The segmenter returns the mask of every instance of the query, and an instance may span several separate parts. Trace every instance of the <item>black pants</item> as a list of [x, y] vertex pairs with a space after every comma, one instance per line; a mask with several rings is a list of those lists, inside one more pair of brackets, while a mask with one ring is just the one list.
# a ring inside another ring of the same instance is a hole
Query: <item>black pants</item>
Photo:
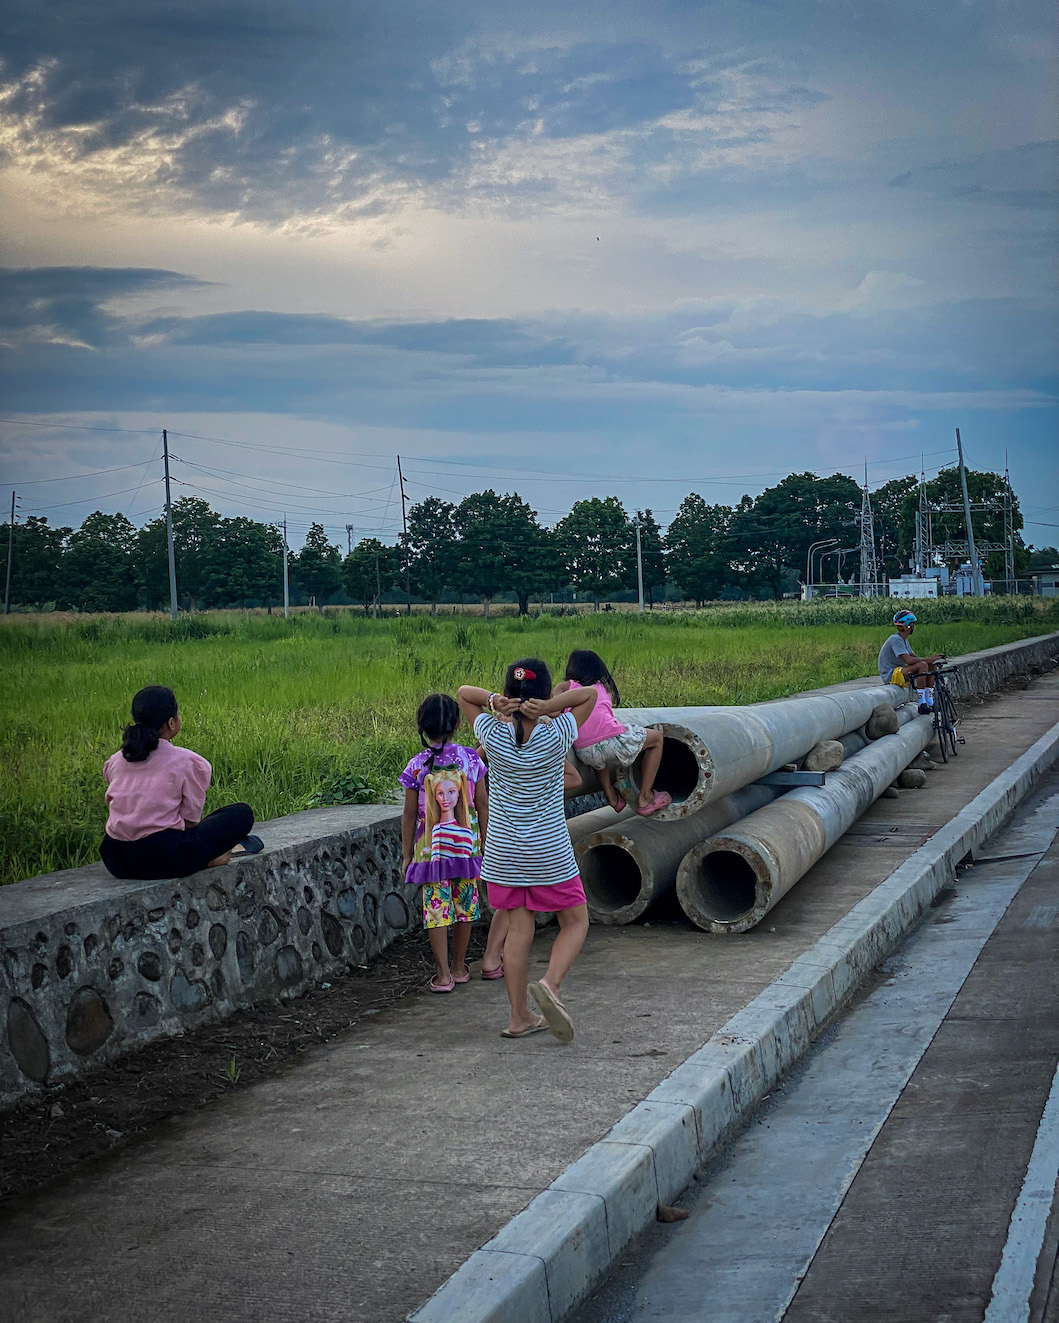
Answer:
[[249, 834], [254, 822], [253, 812], [247, 804], [237, 803], [222, 808], [206, 816], [195, 826], [184, 830], [166, 829], [132, 842], [118, 841], [105, 834], [100, 851], [102, 860], [113, 877], [129, 880], [152, 880], [186, 877], [207, 866], [210, 861], [224, 854]]

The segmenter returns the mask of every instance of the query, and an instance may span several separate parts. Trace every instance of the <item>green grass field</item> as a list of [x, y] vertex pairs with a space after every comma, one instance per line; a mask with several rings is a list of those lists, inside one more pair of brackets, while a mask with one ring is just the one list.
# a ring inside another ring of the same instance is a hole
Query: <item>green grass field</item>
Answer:
[[[745, 704], [872, 673], [895, 604], [869, 601], [719, 607], [701, 612], [483, 619], [415, 617], [374, 621], [342, 609], [283, 618], [227, 612], [169, 619], [139, 615], [62, 620], [46, 617], [10, 619], [0, 627], [0, 743], [4, 772], [0, 803], [0, 884], [94, 860], [105, 821], [101, 764], [119, 745], [133, 692], [147, 683], [167, 684], [177, 693], [185, 726], [179, 741], [208, 757], [215, 771], [207, 809], [235, 800], [247, 800], [262, 820], [333, 799], [337, 789], [359, 776], [381, 797], [394, 789], [397, 775], [418, 745], [414, 712], [425, 693], [471, 681], [499, 687], [505, 665], [519, 656], [540, 655], [560, 678], [571, 648], [594, 647], [610, 665], [627, 705]], [[957, 655], [1059, 628], [1059, 603], [1018, 598], [914, 604], [922, 622], [914, 640], [919, 650]]]

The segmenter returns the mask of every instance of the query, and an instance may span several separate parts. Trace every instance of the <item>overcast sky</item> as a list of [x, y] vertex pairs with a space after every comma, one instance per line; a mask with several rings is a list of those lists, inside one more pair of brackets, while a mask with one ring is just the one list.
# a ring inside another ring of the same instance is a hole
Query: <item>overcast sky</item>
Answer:
[[1056, 444], [1056, 31], [1048, 0], [733, 0], [729, 3], [460, 0], [254, 0], [250, 3], [8, 0], [0, 90], [0, 176], [4, 215], [0, 312], [0, 497], [17, 487], [22, 511], [76, 525], [96, 507], [146, 519], [161, 507], [160, 428], [170, 429], [176, 496], [197, 492], [224, 513], [290, 519], [294, 544], [315, 517], [337, 541], [400, 529], [395, 455], [402, 455], [409, 499], [517, 489], [550, 524], [582, 496], [614, 494], [667, 522], [688, 490], [728, 504], [792, 471], [869, 473], [870, 483], [952, 462], [957, 425], [973, 466], [1003, 469], [1006, 450], [1032, 544], [1059, 542], [1059, 448]]

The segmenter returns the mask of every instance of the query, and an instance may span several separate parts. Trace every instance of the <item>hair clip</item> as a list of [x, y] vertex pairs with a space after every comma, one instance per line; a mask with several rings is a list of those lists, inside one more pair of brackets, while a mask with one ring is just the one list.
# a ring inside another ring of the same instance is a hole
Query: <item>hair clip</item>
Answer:
[[524, 667], [517, 667], [513, 673], [513, 678], [518, 681], [522, 681], [528, 679], [532, 680], [537, 678], [536, 673]]

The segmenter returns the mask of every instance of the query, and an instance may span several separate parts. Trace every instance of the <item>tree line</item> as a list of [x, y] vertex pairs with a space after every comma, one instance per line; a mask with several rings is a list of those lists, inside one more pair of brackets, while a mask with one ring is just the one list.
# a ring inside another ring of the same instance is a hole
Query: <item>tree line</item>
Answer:
[[[552, 528], [542, 526], [535, 511], [515, 493], [477, 492], [454, 504], [432, 496], [408, 509], [407, 530], [393, 547], [371, 537], [360, 540], [346, 557], [328, 540], [322, 523], [313, 523], [300, 552], [287, 552], [292, 600], [322, 603], [345, 598], [377, 611], [382, 600], [406, 593], [420, 602], [477, 599], [485, 608], [501, 594], [512, 594], [524, 614], [531, 600], [573, 594], [598, 602], [637, 590], [637, 529], [639, 536], [645, 598], [650, 604], [665, 593], [700, 604], [717, 598], [777, 597], [798, 587], [812, 543], [835, 538], [835, 557], [825, 575], [833, 581], [843, 554], [854, 554], [860, 538], [861, 488], [847, 475], [820, 477], [808, 472], [790, 475], [755, 498], [744, 496], [736, 505], [710, 504], [697, 493], [686, 496], [664, 535], [650, 508], [628, 512], [617, 497], [582, 499]], [[32, 516], [14, 528], [10, 600], [21, 608], [110, 612], [167, 607], [169, 591], [165, 517], [158, 517], [138, 529], [123, 515], [96, 511], [77, 529], [51, 526], [45, 517]], [[245, 517], [223, 517], [199, 497], [184, 497], [171, 507], [180, 605], [188, 609], [277, 605], [281, 598], [283, 540], [277, 527]], [[906, 570], [914, 541], [919, 482], [910, 476], [892, 480], [871, 494], [877, 554], [886, 575]], [[956, 504], [960, 498], [958, 469], [944, 469], [926, 485], [931, 505]], [[972, 502], [1001, 500], [1004, 480], [995, 473], [968, 471]], [[1003, 542], [1003, 516], [999, 509], [973, 513], [976, 540]], [[948, 512], [934, 515], [934, 542], [963, 537], [963, 514]], [[1021, 539], [1022, 518], [1015, 500], [1016, 570], [1021, 573], [1030, 559]], [[10, 527], [0, 525], [0, 573], [6, 582]], [[1002, 577], [1003, 554], [989, 554], [985, 577]]]

